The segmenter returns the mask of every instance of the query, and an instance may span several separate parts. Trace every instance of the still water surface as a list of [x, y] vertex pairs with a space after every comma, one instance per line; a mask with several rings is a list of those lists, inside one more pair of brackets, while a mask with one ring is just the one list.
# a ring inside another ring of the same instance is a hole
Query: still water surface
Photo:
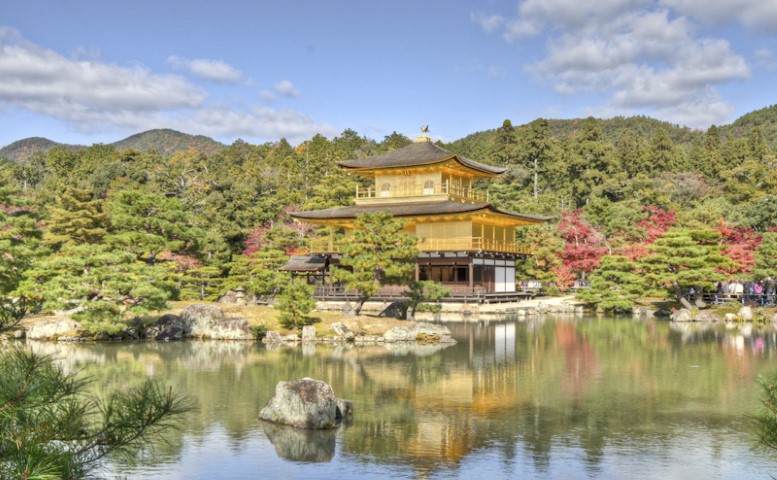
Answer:
[[[153, 376], [196, 399], [198, 409], [187, 417], [182, 429], [169, 435], [149, 463], [130, 466], [113, 460], [103, 473], [110, 478], [145, 479], [354, 478], [504, 478], [707, 479], [774, 478], [777, 474], [777, 456], [752, 449], [754, 439], [746, 414], [757, 408], [757, 377], [777, 370], [775, 329], [750, 332], [723, 329], [695, 330], [695, 326], [673, 327], [668, 322], [621, 319], [546, 319], [539, 321], [497, 321], [448, 324], [458, 342], [455, 346], [323, 346], [266, 348], [260, 344], [220, 342], [151, 343], [92, 345], [32, 344], [36, 351], [58, 355], [66, 370], [79, 369], [92, 377], [100, 389], [113, 389]], [[310, 377], [330, 382], [337, 396], [353, 400], [356, 409], [352, 422], [333, 432], [306, 433], [259, 422], [257, 412], [272, 397], [277, 381]]]

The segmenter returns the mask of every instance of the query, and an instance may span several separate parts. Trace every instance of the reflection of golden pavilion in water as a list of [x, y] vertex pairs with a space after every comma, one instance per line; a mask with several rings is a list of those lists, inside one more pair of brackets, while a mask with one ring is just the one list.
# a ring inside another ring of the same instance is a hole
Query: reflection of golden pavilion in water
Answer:
[[333, 229], [353, 230], [357, 215], [368, 212], [387, 212], [404, 221], [406, 232], [417, 237], [419, 253], [416, 263], [415, 280], [436, 280], [452, 290], [453, 295], [500, 294], [505, 297], [517, 296], [515, 282], [515, 261], [531, 254], [527, 246], [515, 242], [515, 227], [545, 223], [548, 218], [508, 212], [497, 209], [489, 202], [488, 193], [474, 189], [473, 181], [495, 177], [503, 173], [505, 169], [473, 161], [438, 147], [425, 136], [403, 148], [364, 159], [337, 162], [348, 173], [370, 178], [373, 184], [368, 187], [357, 187], [355, 205], [314, 211], [294, 212], [292, 216], [301, 221], [330, 227], [330, 236], [311, 246], [311, 256], [294, 258], [282, 269], [299, 272], [318, 272], [321, 277], [327, 279], [329, 266], [339, 258]]
[[[364, 365], [364, 374], [369, 377], [372, 383], [380, 385], [379, 392], [404, 398], [414, 413], [412, 434], [394, 445], [416, 470], [416, 478], [425, 478], [426, 473], [457, 465], [476, 449], [483, 447], [490, 439], [482, 434], [478, 422], [498, 420], [507, 411], [530, 400], [532, 392], [519, 385], [520, 374], [515, 351], [516, 331], [514, 322], [484, 327], [469, 338], [478, 346], [466, 347], [472, 352], [465, 365], [430, 366], [428, 371], [417, 372], [415, 377], [409, 376], [402, 363], [353, 362]], [[389, 413], [386, 418], [372, 418], [376, 431], [392, 432], [396, 430]], [[364, 354], [363, 350], [348, 353], [356, 358]], [[381, 356], [386, 354], [382, 347], [372, 351], [382, 351]]]

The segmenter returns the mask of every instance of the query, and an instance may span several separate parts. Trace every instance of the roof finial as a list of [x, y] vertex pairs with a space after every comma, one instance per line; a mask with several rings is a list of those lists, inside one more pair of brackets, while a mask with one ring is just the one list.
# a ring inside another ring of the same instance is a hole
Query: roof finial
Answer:
[[429, 133], [429, 126], [427, 125], [422, 125], [421, 128], [422, 135], [416, 138], [416, 142], [429, 142], [431, 141], [427, 134]]

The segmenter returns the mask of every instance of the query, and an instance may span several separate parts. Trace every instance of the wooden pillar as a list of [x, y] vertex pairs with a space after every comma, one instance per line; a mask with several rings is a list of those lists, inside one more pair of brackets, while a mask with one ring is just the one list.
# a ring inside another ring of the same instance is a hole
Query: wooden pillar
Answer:
[[471, 292], [474, 291], [474, 261], [473, 257], [469, 257], [468, 271], [469, 275], [468, 279], [469, 281], [469, 287]]
[[415, 275], [414, 273], [415, 280], [417, 283], [420, 279], [420, 262], [418, 258], [416, 258], [415, 269]]

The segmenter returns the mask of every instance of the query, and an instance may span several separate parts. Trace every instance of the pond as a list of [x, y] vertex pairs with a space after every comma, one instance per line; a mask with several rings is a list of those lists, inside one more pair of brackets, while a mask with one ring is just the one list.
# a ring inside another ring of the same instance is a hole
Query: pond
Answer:
[[[148, 456], [133, 465], [113, 459], [102, 473], [108, 477], [132, 479], [355, 478], [645, 478], [769, 478], [777, 473], [777, 456], [752, 449], [754, 437], [746, 414], [758, 407], [757, 377], [777, 370], [777, 337], [773, 328], [757, 331], [672, 325], [666, 321], [601, 318], [565, 319], [551, 317], [534, 321], [507, 320], [448, 324], [459, 343], [450, 347], [436, 345], [266, 347], [251, 343], [205, 342], [78, 345], [33, 343], [34, 350], [57, 355], [66, 371], [78, 369], [93, 378], [95, 388], [108, 390], [153, 376], [196, 399], [197, 409]], [[332, 432], [306, 433], [259, 422], [256, 414], [273, 394], [277, 381], [310, 377], [331, 383], [337, 396], [352, 400], [356, 410], [351, 422]]]

